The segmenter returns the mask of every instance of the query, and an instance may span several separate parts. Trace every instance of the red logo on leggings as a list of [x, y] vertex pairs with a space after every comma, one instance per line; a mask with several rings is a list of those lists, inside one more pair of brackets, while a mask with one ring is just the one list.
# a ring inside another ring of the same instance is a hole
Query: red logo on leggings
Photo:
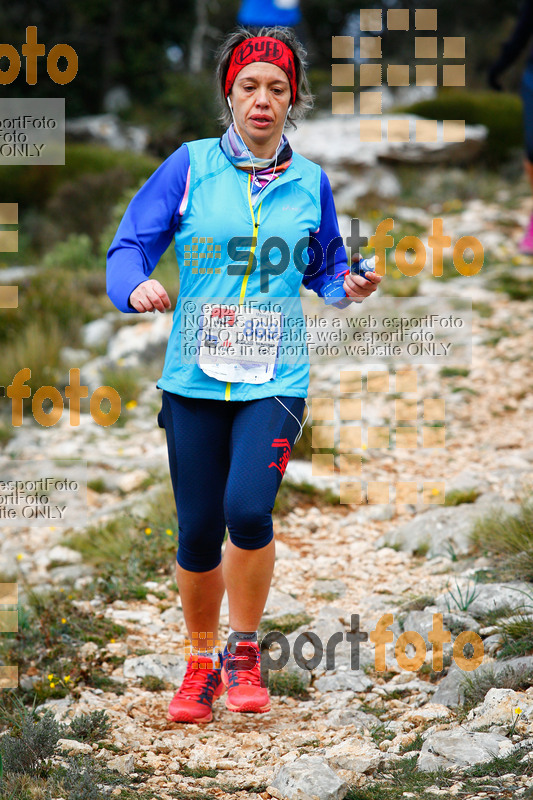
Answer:
[[290, 457], [291, 449], [290, 442], [286, 439], [274, 439], [272, 443], [272, 447], [283, 448], [283, 451], [281, 455], [278, 459], [278, 463], [274, 462], [274, 461], [269, 464], [269, 468], [272, 467], [276, 467], [280, 472], [283, 477], [284, 473], [288, 462]]

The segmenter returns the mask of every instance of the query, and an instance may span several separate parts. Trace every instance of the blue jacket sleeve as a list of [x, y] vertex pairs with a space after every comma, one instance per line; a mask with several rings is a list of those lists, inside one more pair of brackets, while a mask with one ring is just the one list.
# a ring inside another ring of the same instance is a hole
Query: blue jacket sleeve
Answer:
[[[498, 73], [502, 72], [516, 60], [533, 34], [533, 0], [526, 0], [522, 6], [513, 31], [501, 48], [500, 56], [495, 63], [494, 68]], [[529, 57], [531, 59], [531, 53]]]
[[161, 257], [168, 247], [179, 224], [179, 207], [185, 191], [189, 162], [189, 155], [187, 146], [183, 145], [166, 159], [144, 184], [130, 202], [118, 228], [107, 254], [107, 294], [116, 307], [122, 312], [139, 313], [129, 304], [129, 297], [137, 286], [149, 278]]
[[321, 210], [321, 222], [318, 231], [310, 233], [310, 239], [308, 250], [310, 261], [303, 278], [304, 287], [314, 290], [320, 297], [328, 298], [333, 296], [341, 298], [346, 296], [342, 286], [344, 276], [349, 270], [346, 252], [339, 228], [331, 186], [326, 174], [322, 169], [320, 190]]

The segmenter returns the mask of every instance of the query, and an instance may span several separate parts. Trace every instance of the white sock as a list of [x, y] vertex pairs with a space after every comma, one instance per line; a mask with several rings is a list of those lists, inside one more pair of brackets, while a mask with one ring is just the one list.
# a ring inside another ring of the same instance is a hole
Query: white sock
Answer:
[[207, 657], [212, 659], [213, 663], [213, 668], [220, 666], [219, 660], [220, 650], [214, 647], [213, 650], [204, 650], [206, 651], [198, 650], [196, 653], [197, 656]]
[[228, 636], [228, 645], [230, 641], [234, 643], [234, 645], [241, 643], [258, 643], [258, 634], [257, 630], [252, 632], [235, 631], [230, 625]]

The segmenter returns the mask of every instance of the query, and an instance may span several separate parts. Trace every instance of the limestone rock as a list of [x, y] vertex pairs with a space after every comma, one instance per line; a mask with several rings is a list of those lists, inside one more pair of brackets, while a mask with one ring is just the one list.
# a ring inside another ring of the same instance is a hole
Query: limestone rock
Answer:
[[459, 768], [467, 768], [472, 765], [489, 761], [496, 757], [507, 756], [514, 748], [512, 742], [505, 736], [495, 733], [474, 733], [467, 731], [463, 728], [458, 730], [438, 731], [428, 735], [422, 747], [417, 763], [418, 769], [425, 771], [436, 771], [440, 766], [446, 769]]
[[52, 712], [56, 721], [61, 722], [65, 720], [69, 715], [69, 709], [73, 703], [72, 697], [68, 696], [61, 699], [51, 699], [36, 708], [36, 712], [41, 714], [47, 711]]
[[125, 678], [133, 679], [135, 678], [140, 679], [147, 676], [153, 676], [172, 683], [180, 683], [185, 673], [186, 667], [186, 662], [182, 654], [147, 654], [147, 655], [132, 657], [126, 659], [123, 666]]
[[152, 320], [145, 320], [122, 327], [111, 339], [108, 346], [108, 357], [114, 363], [131, 356], [139, 362], [148, 362], [162, 355], [165, 351], [172, 324], [172, 318], [167, 314], [156, 314]]
[[349, 787], [331, 768], [323, 758], [302, 756], [291, 763], [285, 765], [281, 768], [272, 781], [272, 787], [278, 792], [275, 796], [284, 800], [341, 800], [346, 796]]
[[107, 762], [107, 767], [123, 775], [130, 775], [134, 770], [135, 766], [133, 754], [125, 754], [112, 759]]
[[58, 748], [61, 752], [73, 754], [73, 755], [80, 754], [92, 754], [93, 750], [90, 744], [70, 739], [59, 739], [57, 743]]
[[82, 342], [85, 346], [91, 348], [99, 347], [107, 343], [111, 337], [113, 332], [113, 323], [107, 319], [97, 319], [85, 324], [82, 328], [81, 333]]
[[116, 114], [106, 113], [105, 114], [89, 115], [66, 120], [65, 126], [66, 134], [71, 140], [82, 141], [93, 141], [107, 146], [115, 150], [132, 150], [138, 153], [144, 152], [148, 143], [149, 135], [148, 130], [141, 126], [125, 125]]
[[[457, 706], [464, 701], [464, 690], [463, 686], [466, 676], [473, 673], [465, 673], [454, 665], [438, 685], [437, 689], [432, 699], [434, 703], [440, 703], [450, 708]], [[526, 656], [516, 658], [483, 663], [475, 670], [474, 674], [480, 677], [485, 674], [497, 676], [509, 672], [515, 672], [521, 674], [533, 674], [533, 657]]]
[[271, 587], [268, 596], [263, 615], [263, 619], [270, 619], [280, 617], [288, 614], [297, 615], [305, 612], [305, 606], [289, 594], [282, 592]]
[[365, 739], [352, 737], [325, 750], [324, 757], [332, 767], [349, 770], [360, 774], [372, 772], [380, 765], [383, 759], [383, 753], [375, 746], [373, 742]]
[[515, 718], [515, 712], [518, 707], [521, 712], [521, 719], [530, 720], [533, 716], [533, 697], [528, 698], [524, 692], [518, 692], [508, 689], [493, 688], [488, 691], [482, 704], [471, 710], [467, 718], [468, 722], [464, 725], [470, 729], [475, 730], [482, 727], [492, 725], [510, 725]]
[[333, 692], [350, 689], [354, 692], [363, 692], [372, 688], [373, 684], [371, 679], [361, 670], [355, 671], [340, 671], [332, 675], [325, 675], [317, 680], [314, 685], [319, 692]]
[[[407, 142], [391, 142], [384, 136], [381, 142], [364, 143], [360, 139], [360, 116], [354, 115], [342, 117], [327, 115], [318, 116], [312, 120], [299, 122], [298, 130], [291, 133], [291, 146], [299, 153], [322, 164], [324, 168], [335, 167], [374, 166], [381, 160], [415, 163], [428, 162], [436, 163], [442, 161], [447, 162], [469, 160], [481, 151], [487, 134], [487, 129], [483, 125], [465, 126], [465, 141], [455, 143], [442, 141], [442, 122], [437, 123], [439, 141], [424, 143], [411, 141]], [[379, 118], [385, 131], [389, 120], [397, 119], [399, 115], [389, 114], [382, 114]], [[412, 114], [402, 114], [401, 119], [409, 119], [412, 129], [419, 118]], [[328, 142], [327, 153], [322, 146], [324, 140]]]
[[[523, 582], [509, 582], [507, 583], [494, 583], [478, 584], [475, 588], [475, 596], [468, 606], [468, 613], [474, 617], [482, 617], [492, 611], [497, 611], [506, 607], [513, 609], [523, 608], [528, 602], [528, 596], [531, 597], [531, 585]], [[446, 610], [448, 603], [453, 612], [455, 603], [449, 591], [435, 598], [435, 603], [439, 610]], [[466, 596], [467, 587], [463, 585], [462, 590], [463, 596]], [[458, 594], [456, 589], [452, 588], [452, 592], [457, 598]], [[471, 583], [470, 588], [473, 594], [474, 588]]]
[[346, 591], [346, 585], [342, 580], [336, 579], [329, 580], [325, 579], [315, 581], [311, 590], [312, 593], [318, 596], [329, 595], [333, 595], [336, 597], [342, 596]]
[[64, 546], [56, 545], [49, 551], [48, 555], [51, 563], [55, 563], [58, 567], [60, 565], [79, 564], [82, 560], [82, 555], [80, 552]]
[[370, 731], [374, 728], [381, 725], [380, 720], [372, 714], [363, 712], [349, 706], [344, 706], [346, 707], [333, 709], [327, 714], [328, 726], [335, 727], [343, 727], [353, 725], [358, 730], [362, 731], [366, 729]]
[[507, 503], [500, 499], [497, 505], [492, 494], [490, 504], [486, 496], [481, 495], [475, 503], [451, 507], [443, 506], [432, 508], [418, 515], [412, 520], [405, 524], [388, 532], [377, 541], [376, 546], [399, 547], [403, 550], [412, 554], [422, 546], [428, 546], [428, 558], [447, 554], [447, 548], [451, 547], [459, 556], [467, 553], [471, 550], [470, 534], [475, 519], [488, 512], [490, 505], [502, 508], [510, 514], [516, 510], [515, 504]]
[[413, 708], [406, 712], [401, 718], [403, 720], [413, 722], [417, 724], [425, 723], [430, 721], [445, 720], [451, 719], [453, 715], [449, 708], [442, 704], [435, 703], [428, 703], [420, 708]]

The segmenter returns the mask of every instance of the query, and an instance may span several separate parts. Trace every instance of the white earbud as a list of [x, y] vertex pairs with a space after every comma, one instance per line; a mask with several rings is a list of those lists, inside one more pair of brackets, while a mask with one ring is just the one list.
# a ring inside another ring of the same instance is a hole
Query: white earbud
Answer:
[[292, 107], [292, 105], [289, 105], [287, 112], [287, 114], [291, 111]]
[[227, 102], [230, 108], [231, 109], [232, 109], [232, 105], [230, 97], [229, 96], [225, 99], [227, 99]]

